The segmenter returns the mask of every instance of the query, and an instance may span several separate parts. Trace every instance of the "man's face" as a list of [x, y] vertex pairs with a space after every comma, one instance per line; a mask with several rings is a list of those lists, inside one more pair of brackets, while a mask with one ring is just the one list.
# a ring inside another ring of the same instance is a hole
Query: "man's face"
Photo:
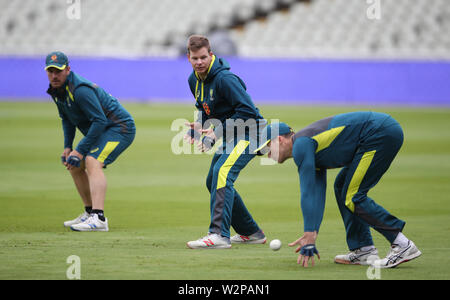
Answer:
[[70, 74], [70, 68], [68, 65], [64, 70], [60, 70], [56, 68], [52, 67], [51, 67], [46, 70], [49, 81], [52, 88], [58, 88], [64, 85], [68, 75]]
[[289, 148], [289, 140], [281, 136], [278, 136], [278, 137], [270, 141], [267, 146], [269, 148], [268, 157], [269, 158], [279, 163], [283, 163], [284, 161], [290, 157]]
[[212, 60], [213, 53], [209, 51], [206, 47], [202, 47], [196, 51], [191, 51], [187, 54], [189, 62], [190, 62], [194, 70], [199, 74], [203, 76], [207, 73]]

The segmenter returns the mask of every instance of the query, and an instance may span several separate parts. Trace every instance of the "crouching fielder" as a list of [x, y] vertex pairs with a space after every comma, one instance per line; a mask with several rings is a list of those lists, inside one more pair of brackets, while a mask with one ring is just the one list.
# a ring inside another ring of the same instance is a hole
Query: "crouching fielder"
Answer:
[[[85, 207], [85, 211], [78, 217], [73, 220], [64, 222], [64, 226], [69, 227], [75, 231], [109, 231], [108, 221], [104, 214], [104, 203], [107, 186], [103, 168], [115, 161], [118, 156], [131, 144], [134, 139], [136, 130], [133, 118], [114, 97], [107, 93], [100, 87], [71, 71], [67, 56], [61, 52], [52, 52], [47, 56], [45, 69], [47, 73], [50, 85], [47, 92], [52, 98], [56, 105], [61, 119], [64, 136], [64, 149], [61, 155], [61, 160], [71, 174]], [[72, 148], [77, 127], [84, 136], [80, 141], [75, 149]]]
[[[334, 187], [336, 199], [346, 229], [346, 238], [350, 253], [336, 256], [334, 262], [342, 264], [357, 264], [366, 265], [372, 263], [385, 268], [389, 268], [418, 257], [421, 253], [412, 241], [402, 233], [405, 223], [376, 203], [367, 195], [369, 190], [375, 186], [388, 169], [403, 144], [403, 132], [399, 123], [387, 114], [372, 112], [354, 112], [337, 115], [320, 120], [295, 133], [284, 123], [275, 123], [266, 127], [267, 142], [255, 151], [260, 155], [267, 153], [270, 158], [282, 164], [286, 159], [293, 157], [300, 177], [301, 205], [304, 221], [304, 235], [288, 246], [298, 246], [296, 252], [301, 252], [297, 261], [306, 267], [311, 259], [314, 265], [314, 255], [319, 253], [315, 244], [324, 213], [326, 189], [326, 169], [342, 168], [335, 181]], [[382, 234], [391, 244], [391, 250], [385, 258], [380, 260], [372, 239], [370, 227]]]

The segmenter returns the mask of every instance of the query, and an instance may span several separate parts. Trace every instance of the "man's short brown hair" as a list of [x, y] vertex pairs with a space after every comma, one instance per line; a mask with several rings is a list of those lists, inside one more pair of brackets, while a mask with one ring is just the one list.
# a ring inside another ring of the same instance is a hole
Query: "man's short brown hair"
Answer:
[[209, 41], [205, 36], [199, 35], [191, 35], [188, 39], [187, 48], [187, 52], [189, 55], [190, 51], [196, 51], [204, 47], [208, 48], [208, 52], [211, 52], [211, 49]]
[[288, 139], [292, 137], [292, 136], [296, 133], [292, 131], [292, 128], [290, 128], [291, 130], [291, 132], [281, 136], [285, 137], [284, 138]]

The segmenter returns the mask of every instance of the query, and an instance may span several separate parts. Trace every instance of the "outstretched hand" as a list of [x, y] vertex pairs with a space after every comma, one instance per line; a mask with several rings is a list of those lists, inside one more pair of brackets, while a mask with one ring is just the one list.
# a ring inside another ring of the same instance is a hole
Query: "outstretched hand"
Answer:
[[186, 122], [185, 125], [190, 128], [184, 137], [184, 139], [192, 145], [195, 142], [193, 141], [199, 140], [202, 134], [202, 125], [198, 122], [191, 122], [193, 123]]
[[213, 129], [209, 128], [211, 129], [201, 130], [201, 133], [205, 136], [198, 142], [197, 146], [200, 151], [203, 152], [209, 151], [214, 145], [216, 140], [216, 137]]
[[315, 246], [315, 242], [317, 237], [317, 232], [305, 232], [304, 235], [295, 241], [289, 244], [288, 243], [289, 247], [298, 246], [295, 251], [295, 252], [300, 254], [296, 262], [304, 267], [308, 267], [310, 261], [311, 259], [311, 266], [314, 266], [315, 263], [314, 258], [315, 253], [320, 261], [320, 256], [318, 251]]
[[[189, 129], [184, 137], [184, 139], [192, 145], [195, 142], [197, 142], [197, 147], [201, 152], [205, 152], [211, 149], [215, 142], [216, 138], [214, 131], [212, 128], [207, 129], [203, 129], [201, 124], [198, 122], [191, 122], [193, 123], [186, 122], [185, 124]], [[201, 138], [203, 135], [203, 139]]]

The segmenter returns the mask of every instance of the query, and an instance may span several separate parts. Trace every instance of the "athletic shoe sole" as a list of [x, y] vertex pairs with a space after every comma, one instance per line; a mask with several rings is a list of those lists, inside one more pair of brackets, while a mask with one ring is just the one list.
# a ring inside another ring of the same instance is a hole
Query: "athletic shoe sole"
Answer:
[[262, 240], [258, 240], [246, 241], [232, 241], [233, 244], [264, 244], [266, 243], [266, 239]]
[[353, 265], [364, 265], [360, 263], [355, 263], [347, 260], [337, 259], [336, 259], [333, 261], [337, 264]]
[[106, 229], [102, 229], [88, 230], [81, 230], [75, 229], [71, 227], [69, 228], [73, 231], [80, 232], [107, 232], [110, 230]]
[[189, 246], [189, 243], [186, 243], [186, 246], [191, 249], [229, 249], [233, 246], [229, 245], [215, 246], [198, 247], [193, 247]]
[[413, 254], [410, 255], [401, 260], [400, 261], [390, 265], [386, 266], [378, 266], [381, 268], [394, 268], [401, 264], [412, 260], [419, 257], [422, 253], [419, 250]]

